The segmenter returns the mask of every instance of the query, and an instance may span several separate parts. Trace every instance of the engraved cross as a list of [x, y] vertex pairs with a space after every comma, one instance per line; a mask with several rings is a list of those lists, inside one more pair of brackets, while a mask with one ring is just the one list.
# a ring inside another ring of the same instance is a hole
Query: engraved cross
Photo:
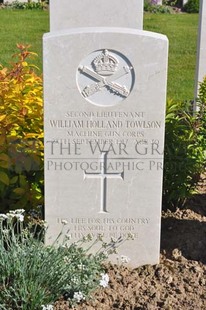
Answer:
[[107, 198], [107, 179], [110, 178], [119, 178], [123, 180], [124, 178], [124, 172], [119, 172], [121, 173], [115, 172], [117, 173], [111, 173], [107, 172], [107, 156], [108, 152], [102, 152], [101, 155], [101, 172], [91, 173], [84, 171], [84, 179], [89, 178], [100, 178], [101, 182], [101, 186], [100, 205], [100, 212], [98, 213], [107, 213], [107, 204], [106, 206]]

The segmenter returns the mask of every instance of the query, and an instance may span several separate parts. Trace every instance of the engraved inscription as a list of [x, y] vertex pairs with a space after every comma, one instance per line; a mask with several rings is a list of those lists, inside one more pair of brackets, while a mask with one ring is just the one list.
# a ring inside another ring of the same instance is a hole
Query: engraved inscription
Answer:
[[150, 218], [143, 217], [135, 218], [126, 218], [128, 217], [122, 218], [110, 218], [106, 217], [102, 218], [76, 218], [70, 217], [68, 218], [57, 218], [57, 223], [60, 224], [64, 221], [68, 222], [70, 228], [69, 233], [72, 238], [81, 238], [85, 237], [88, 233], [95, 238], [99, 236], [97, 235], [102, 235], [103, 238], [119, 238], [119, 237], [127, 239], [130, 235], [133, 239], [139, 239], [139, 234], [143, 229], [147, 229], [150, 222]]

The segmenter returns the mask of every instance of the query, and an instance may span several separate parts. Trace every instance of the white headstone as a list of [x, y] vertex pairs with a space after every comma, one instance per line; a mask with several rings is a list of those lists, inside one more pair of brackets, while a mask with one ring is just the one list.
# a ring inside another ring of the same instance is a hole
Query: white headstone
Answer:
[[44, 38], [44, 80], [45, 122], [45, 216], [49, 226], [46, 242], [52, 241], [61, 229], [61, 220], [67, 220], [72, 240], [77, 240], [90, 233], [94, 237], [101, 233], [108, 242], [112, 238], [127, 237], [130, 232], [135, 240], [126, 241], [119, 249], [119, 255], [130, 256], [132, 266], [157, 263], [159, 259], [160, 241], [160, 232], [163, 162], [164, 132], [168, 47], [167, 38], [162, 35], [128, 28], [90, 27], [72, 29], [46, 34]]
[[205, 41], [206, 35], [206, 1], [200, 0], [199, 22], [198, 42], [197, 51], [197, 60], [196, 69], [195, 88], [195, 98], [197, 98], [198, 94], [199, 83], [203, 81], [204, 76], [206, 76], [206, 39]]
[[50, 2], [50, 31], [54, 31], [71, 28], [82, 27], [123, 27], [141, 29], [143, 28], [143, 0], [97, 0], [54, 0]]

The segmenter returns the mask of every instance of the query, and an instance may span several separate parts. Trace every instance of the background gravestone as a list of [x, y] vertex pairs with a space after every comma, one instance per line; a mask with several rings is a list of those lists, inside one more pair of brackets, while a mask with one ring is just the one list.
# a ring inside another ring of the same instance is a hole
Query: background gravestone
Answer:
[[71, 28], [82, 27], [123, 27], [143, 29], [143, 0], [84, 0], [54, 0], [50, 2], [50, 31], [54, 31]]
[[168, 42], [166, 36], [129, 28], [90, 27], [86, 28], [73, 28], [44, 35], [44, 70], [45, 134], [45, 216], [49, 226], [46, 242], [51, 242], [61, 229], [61, 220], [68, 220], [72, 240], [77, 240], [90, 233], [94, 238], [101, 234], [105, 240], [125, 238], [131, 233], [134, 239], [126, 242], [119, 250], [119, 255], [126, 255], [130, 257], [132, 266], [157, 263], [159, 258], [160, 238], [160, 227], [163, 163], [164, 129], [168, 48]]

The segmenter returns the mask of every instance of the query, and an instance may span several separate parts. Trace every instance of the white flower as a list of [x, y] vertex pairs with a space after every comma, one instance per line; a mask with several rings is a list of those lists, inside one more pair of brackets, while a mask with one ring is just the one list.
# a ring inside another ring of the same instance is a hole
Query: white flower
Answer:
[[82, 271], [83, 270], [85, 270], [85, 264], [84, 266], [81, 262], [81, 264], [77, 265], [78, 269]]
[[104, 251], [103, 254], [107, 259], [109, 256], [109, 255], [108, 251]]
[[83, 237], [83, 241], [86, 242], [92, 241], [93, 238], [91, 234], [89, 233], [88, 235], [84, 236]]
[[127, 240], [134, 240], [135, 239], [133, 234], [132, 233], [128, 233], [127, 238]]
[[2, 232], [2, 234], [6, 235], [4, 236], [9, 235], [9, 229], [3, 229]]
[[43, 220], [40, 220], [39, 222], [42, 228], [47, 229], [48, 228], [48, 224], [47, 221]]
[[25, 212], [25, 210], [23, 209], [18, 209], [13, 212], [16, 214], [21, 214]]
[[102, 234], [98, 234], [97, 239], [97, 240], [102, 241], [103, 241], [104, 236], [103, 232]]
[[17, 221], [18, 220], [21, 222], [25, 221], [24, 220], [24, 215], [20, 214], [16, 214]]
[[9, 218], [10, 220], [14, 218], [16, 215], [15, 216], [14, 212], [11, 212], [10, 210], [10, 212], [6, 214], [8, 220]]
[[63, 225], [67, 225], [68, 223], [68, 221], [67, 220], [63, 220], [62, 218], [61, 222]]
[[53, 305], [45, 305], [47, 306], [43, 305], [41, 306], [42, 308], [42, 310], [53, 310], [53, 308], [54, 310]]
[[17, 213], [17, 215], [22, 214], [26, 211], [23, 209], [17, 209], [15, 210], [10, 210], [7, 214], [7, 216], [12, 215], [10, 216], [15, 216]]
[[71, 259], [66, 256], [63, 258], [63, 259], [65, 263], [70, 263], [71, 261]]
[[117, 238], [113, 238], [112, 236], [111, 241], [113, 243], [117, 243], [118, 239]]
[[12, 215], [16, 213], [15, 212], [14, 210], [10, 210], [7, 214], [7, 215], [12, 214]]
[[74, 284], [78, 284], [78, 281], [79, 283], [77, 276], [76, 278], [75, 276], [71, 278], [71, 280]]
[[67, 240], [71, 240], [71, 234], [68, 234], [68, 232], [65, 236], [65, 237]]
[[109, 282], [109, 278], [108, 274], [104, 273], [106, 274], [102, 273], [101, 272], [101, 277], [102, 277], [100, 281], [100, 286], [104, 287], [105, 289], [107, 287]]
[[15, 210], [12, 210], [10, 211], [6, 214], [7, 218], [7, 219], [12, 220], [14, 218], [15, 218], [21, 222], [25, 221], [24, 220], [24, 215], [22, 214], [26, 211], [23, 209], [19, 209]]
[[3, 214], [0, 214], [0, 220], [4, 220], [8, 218], [7, 215]]
[[82, 292], [78, 291], [80, 292], [75, 292], [73, 298], [73, 300], [74, 298], [77, 303], [78, 303], [85, 299], [85, 298]]
[[120, 259], [122, 263], [129, 263], [130, 262], [130, 258], [124, 255], [123, 256], [122, 254]]

